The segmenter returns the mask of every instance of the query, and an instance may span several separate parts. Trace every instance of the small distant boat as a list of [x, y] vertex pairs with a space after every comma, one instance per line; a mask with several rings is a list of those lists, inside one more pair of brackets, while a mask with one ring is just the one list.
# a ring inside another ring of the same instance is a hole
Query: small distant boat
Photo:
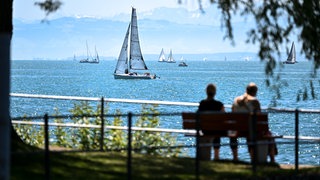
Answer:
[[163, 48], [162, 48], [159, 58], [158, 62], [166, 62], [166, 59], [165, 54]]
[[99, 63], [99, 58], [96, 48], [95, 49], [95, 55], [93, 59], [92, 57], [88, 47], [88, 43], [86, 41], [87, 54], [87, 58], [82, 59], [81, 58], [80, 63]]
[[156, 75], [155, 74], [151, 74], [148, 72], [142, 74], [140, 73], [135, 72], [132, 70], [148, 70], [142, 55], [141, 50], [138, 33], [138, 32], [136, 9], [132, 7], [131, 21], [129, 24], [124, 40], [117, 63], [114, 73], [114, 78], [117, 79], [155, 79]]
[[87, 56], [86, 58], [80, 60], [80, 63], [89, 63], [89, 53], [88, 44], [86, 40], [86, 44]]
[[181, 61], [180, 61], [178, 66], [181, 67], [187, 67], [188, 66], [185, 61], [183, 57], [181, 57]]
[[170, 53], [167, 60], [168, 63], [176, 63], [176, 61], [174, 59], [172, 54], [172, 50], [170, 48]]
[[291, 47], [289, 55], [286, 61], [283, 62], [283, 64], [293, 64], [297, 63], [296, 58], [296, 54], [294, 42], [293, 42]]
[[188, 65], [187, 66], [186, 62], [180, 62], [178, 66], [183, 67], [187, 67]]
[[251, 57], [247, 56], [246, 55], [243, 59], [245, 60], [243, 61], [250, 61], [251, 59]]

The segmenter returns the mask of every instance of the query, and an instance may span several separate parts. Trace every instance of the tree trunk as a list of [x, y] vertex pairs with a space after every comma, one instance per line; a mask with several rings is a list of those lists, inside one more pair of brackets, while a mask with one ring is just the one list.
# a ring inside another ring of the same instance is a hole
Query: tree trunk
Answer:
[[0, 20], [0, 71], [0, 131], [0, 180], [6, 180], [10, 179], [10, 156], [11, 132], [10, 109], [10, 102], [9, 98], [10, 88], [10, 52], [11, 46], [12, 28], [13, 30], [12, 21], [12, 12], [13, 0], [2, 0], [0, 3], [0, 13], [1, 11]]

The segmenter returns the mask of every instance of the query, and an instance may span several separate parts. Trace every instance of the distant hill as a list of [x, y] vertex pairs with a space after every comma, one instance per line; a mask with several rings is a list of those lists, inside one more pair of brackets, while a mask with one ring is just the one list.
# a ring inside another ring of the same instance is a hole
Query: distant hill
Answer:
[[[159, 8], [150, 15], [137, 12], [138, 16], [139, 35], [141, 47], [145, 58], [157, 60], [162, 47], [167, 53], [172, 49], [176, 59], [180, 59], [181, 55], [188, 59], [229, 60], [239, 60], [246, 58], [256, 59], [255, 55], [258, 48], [253, 45], [245, 44], [246, 34], [247, 29], [252, 22], [236, 22], [233, 24], [236, 46], [232, 46], [229, 40], [223, 40], [224, 32], [220, 26], [220, 20], [211, 13], [194, 18], [194, 13], [188, 12], [182, 8], [175, 9]], [[122, 14], [110, 19], [65, 17], [48, 21], [42, 24], [40, 21], [32, 22], [26, 22], [16, 19], [13, 20], [14, 28], [14, 32], [12, 40], [12, 59], [72, 59], [75, 55], [77, 59], [86, 56], [86, 40], [92, 55], [94, 52], [94, 48], [96, 47], [101, 59], [112, 60], [118, 57], [123, 41], [130, 17], [130, 14]]]

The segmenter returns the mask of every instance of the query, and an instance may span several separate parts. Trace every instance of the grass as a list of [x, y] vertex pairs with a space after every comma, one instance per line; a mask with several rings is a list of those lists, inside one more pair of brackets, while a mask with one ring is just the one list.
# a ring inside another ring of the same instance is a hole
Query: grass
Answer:
[[[70, 180], [87, 180], [92, 179], [96, 180], [103, 179], [128, 179], [127, 168], [127, 157], [125, 153], [117, 152], [62, 152], [60, 148], [55, 148], [56, 151], [51, 151], [49, 155], [50, 157], [50, 168], [49, 179]], [[231, 161], [205, 161], [200, 163], [200, 174], [199, 179], [291, 179], [320, 179], [320, 166], [309, 168], [299, 169], [298, 173], [293, 169], [283, 169], [277, 164], [268, 164], [257, 166], [257, 172], [253, 174], [252, 167], [249, 163], [243, 162], [234, 163]], [[143, 180], [144, 179], [175, 179], [180, 180], [196, 179], [195, 158], [171, 158], [141, 154], [133, 154], [131, 163], [132, 173], [131, 179]], [[37, 180], [42, 180], [46, 178], [45, 169], [44, 151], [38, 148], [30, 146], [24, 143], [17, 134], [13, 131], [12, 135], [11, 148], [12, 152], [11, 159], [11, 167], [10, 180], [22, 180], [26, 179]]]
[[[125, 153], [115, 152], [50, 152], [50, 179], [68, 180], [75, 179], [127, 179], [127, 157]], [[271, 165], [269, 164], [258, 166], [256, 174], [252, 172], [252, 166], [244, 162], [234, 163], [230, 161], [206, 161], [200, 163], [200, 179], [265, 179], [277, 177], [280, 179], [291, 179], [295, 177], [302, 179], [319, 179], [320, 175], [320, 167], [300, 169], [297, 175], [294, 169], [282, 169], [276, 164]], [[137, 179], [141, 180], [146, 179], [195, 179], [195, 158], [169, 158], [149, 155], [133, 154], [132, 165], [132, 179]], [[21, 152], [12, 154], [11, 163], [11, 180], [30, 179], [36, 180], [39, 179], [43, 180], [45, 178], [44, 157], [44, 153]]]

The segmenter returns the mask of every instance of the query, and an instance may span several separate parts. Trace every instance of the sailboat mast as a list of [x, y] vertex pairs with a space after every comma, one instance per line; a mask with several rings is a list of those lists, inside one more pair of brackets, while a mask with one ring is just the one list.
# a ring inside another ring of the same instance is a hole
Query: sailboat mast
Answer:
[[87, 54], [87, 61], [89, 58], [89, 53], [88, 44], [86, 40], [86, 44]]

